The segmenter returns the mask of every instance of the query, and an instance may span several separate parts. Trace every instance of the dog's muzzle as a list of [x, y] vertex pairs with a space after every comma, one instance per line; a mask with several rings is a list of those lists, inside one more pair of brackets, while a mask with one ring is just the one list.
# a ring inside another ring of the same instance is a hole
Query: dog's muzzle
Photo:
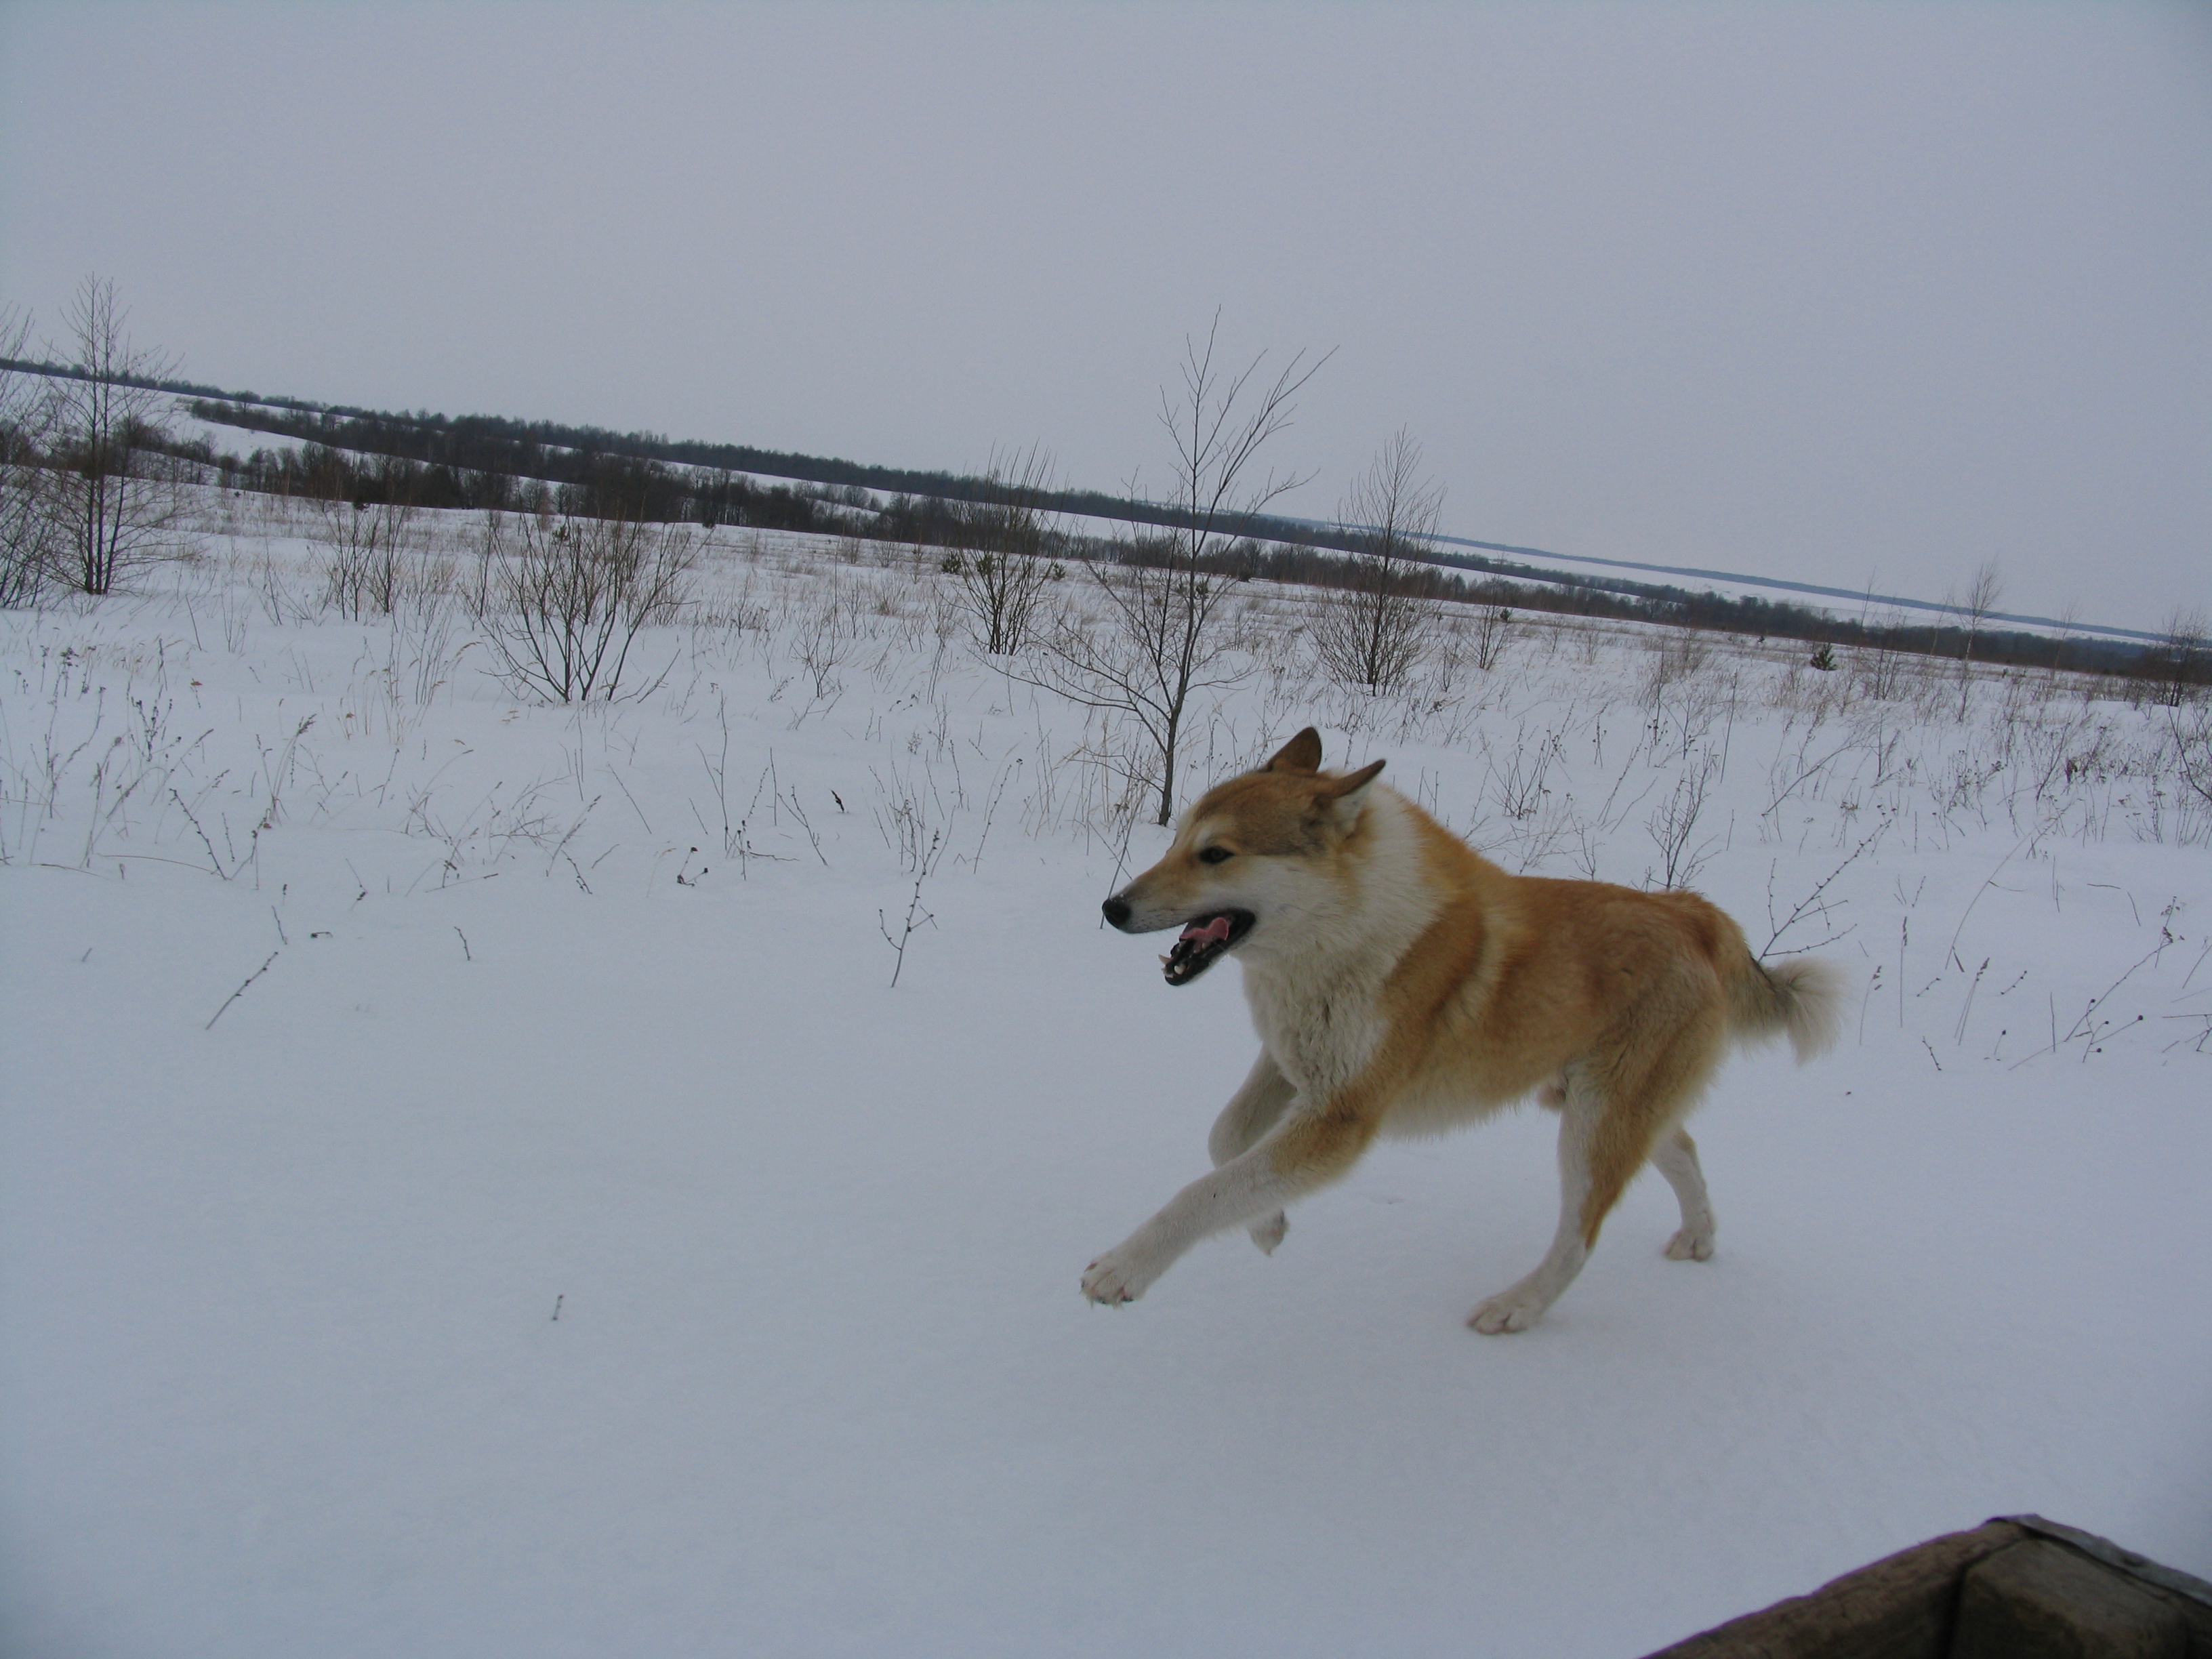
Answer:
[[[1257, 919], [1252, 913], [1237, 908], [1206, 912], [1186, 921], [1172, 950], [1160, 957], [1164, 975], [1170, 985], [1179, 986], [1191, 982], [1248, 936]], [[1133, 923], [1134, 908], [1125, 897], [1116, 896], [1103, 902], [1102, 912], [1108, 921], [1121, 931], [1137, 933], [1157, 931], [1154, 927]]]

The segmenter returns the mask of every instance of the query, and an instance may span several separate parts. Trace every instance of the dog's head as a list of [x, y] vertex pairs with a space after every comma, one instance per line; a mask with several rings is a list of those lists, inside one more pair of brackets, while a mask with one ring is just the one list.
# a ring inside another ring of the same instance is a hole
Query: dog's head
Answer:
[[1261, 769], [1220, 783], [1185, 811], [1166, 856], [1103, 904], [1105, 919], [1123, 932], [1139, 933], [1181, 926], [1182, 934], [1162, 965], [1170, 985], [1186, 985], [1255, 934], [1283, 930], [1328, 910], [1340, 857], [1357, 834], [1370, 786], [1385, 764], [1381, 760], [1347, 775], [1322, 774], [1320, 736], [1310, 727], [1291, 738]]

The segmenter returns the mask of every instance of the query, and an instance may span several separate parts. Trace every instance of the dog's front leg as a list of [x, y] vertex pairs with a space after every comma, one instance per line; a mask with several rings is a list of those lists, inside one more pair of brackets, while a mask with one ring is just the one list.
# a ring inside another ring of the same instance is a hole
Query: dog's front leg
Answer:
[[1313, 1110], [1291, 1113], [1256, 1144], [1188, 1186], [1121, 1244], [1091, 1263], [1082, 1278], [1083, 1292], [1092, 1302], [1114, 1305], [1135, 1300], [1194, 1244], [1213, 1233], [1267, 1217], [1297, 1197], [1343, 1175], [1372, 1139], [1377, 1127], [1371, 1114], [1350, 1099], [1340, 1099]]
[[[1276, 1125], [1295, 1097], [1295, 1087], [1283, 1075], [1264, 1047], [1247, 1079], [1218, 1115], [1209, 1137], [1209, 1152], [1217, 1168], [1245, 1152]], [[1285, 1214], [1279, 1209], [1251, 1223], [1249, 1231], [1256, 1246], [1270, 1255], [1285, 1236], [1287, 1223]]]

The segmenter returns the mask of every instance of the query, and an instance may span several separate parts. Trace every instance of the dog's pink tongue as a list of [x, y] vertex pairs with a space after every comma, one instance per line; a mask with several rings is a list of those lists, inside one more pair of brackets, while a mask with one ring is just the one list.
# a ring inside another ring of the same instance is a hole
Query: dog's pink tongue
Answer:
[[1227, 940], [1231, 931], [1231, 921], [1224, 915], [1216, 917], [1202, 927], [1194, 923], [1187, 927], [1179, 937], [1183, 941], [1194, 941], [1201, 943]]

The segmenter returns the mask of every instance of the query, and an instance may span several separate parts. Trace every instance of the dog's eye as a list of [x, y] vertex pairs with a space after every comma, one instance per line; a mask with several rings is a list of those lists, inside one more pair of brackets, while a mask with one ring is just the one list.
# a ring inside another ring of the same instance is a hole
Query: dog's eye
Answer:
[[1231, 849], [1218, 846], [1206, 848], [1199, 853], [1198, 857], [1200, 861], [1211, 865], [1218, 865], [1234, 856]]

